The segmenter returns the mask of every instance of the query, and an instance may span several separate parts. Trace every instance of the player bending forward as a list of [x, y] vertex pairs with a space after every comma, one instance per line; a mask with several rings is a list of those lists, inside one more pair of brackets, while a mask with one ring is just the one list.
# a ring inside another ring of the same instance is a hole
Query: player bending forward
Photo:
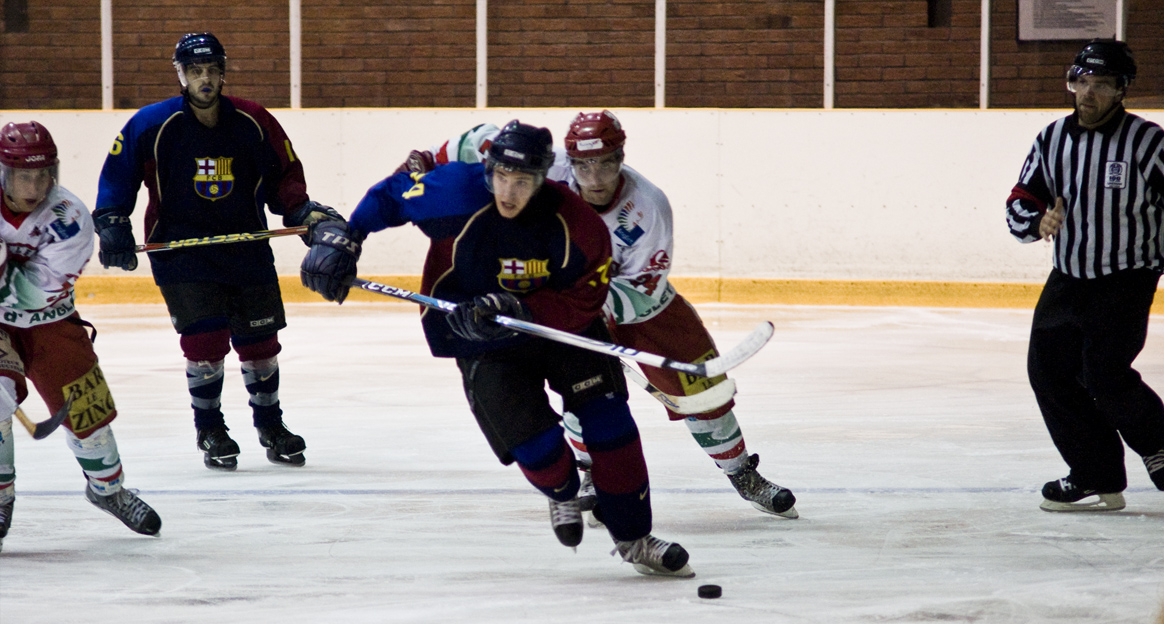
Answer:
[[516, 462], [528, 480], [549, 498], [551, 524], [561, 544], [575, 548], [582, 540], [583, 526], [579, 501], [580, 476], [544, 387], [547, 382], [583, 425], [583, 437], [593, 461], [592, 476], [596, 495], [618, 553], [641, 573], [692, 577], [685, 548], [651, 536], [652, 518], [648, 477], [637, 428], [628, 409], [625, 382], [617, 358], [515, 333], [491, 320], [495, 314], [517, 317], [600, 340], [610, 340], [600, 311], [606, 298], [610, 251], [609, 237], [598, 215], [563, 185], [544, 180], [553, 157], [551, 132], [514, 121], [507, 125], [493, 141], [484, 164], [453, 163], [429, 173], [396, 173], [371, 188], [351, 216], [350, 224], [318, 223], [311, 230], [312, 247], [302, 265], [303, 283], [327, 299], [343, 302], [366, 233], [414, 222], [432, 241], [423, 273], [422, 291], [459, 304], [448, 316], [426, 309], [421, 322], [434, 357], [456, 357], [472, 412], [495, 454], [504, 465]]
[[[564, 181], [600, 214], [610, 232], [613, 254], [609, 290], [604, 307], [616, 343], [686, 362], [701, 362], [719, 356], [713, 341], [694, 308], [676, 291], [668, 279], [673, 249], [672, 211], [666, 194], [637, 171], [623, 164], [626, 135], [616, 117], [607, 111], [577, 115], [565, 137], [565, 157], [559, 152], [549, 177]], [[758, 474], [759, 454], [749, 454], [733, 411], [734, 401], [729, 397], [721, 406], [700, 414], [686, 415], [667, 409], [670, 420], [683, 420], [694, 439], [724, 473], [741, 497], [761, 511], [791, 519], [798, 518], [793, 493]], [[422, 170], [455, 160], [477, 162], [497, 134], [496, 127], [486, 123], [427, 152], [413, 152], [401, 169]], [[680, 396], [694, 396], [726, 381], [726, 375], [708, 379], [641, 365], [649, 381], [665, 393]], [[591, 461], [578, 419], [567, 413], [564, 420], [569, 439], [585, 470]], [[584, 510], [594, 506], [589, 472], [585, 475], [581, 497]]]
[[72, 401], [66, 426], [66, 440], [87, 478], [86, 497], [92, 504], [114, 516], [135, 532], [155, 536], [161, 529], [160, 515], [123, 485], [124, 478], [116, 442], [110, 424], [117, 413], [87, 331], [75, 308], [74, 285], [93, 250], [94, 226], [84, 203], [58, 183], [58, 158], [55, 143], [45, 126], [36, 122], [7, 124], [0, 132], [0, 188], [4, 197], [0, 213], [0, 328], [0, 543], [11, 526], [15, 495], [13, 413], [28, 394], [25, 378], [31, 379], [51, 412], [56, 412]]

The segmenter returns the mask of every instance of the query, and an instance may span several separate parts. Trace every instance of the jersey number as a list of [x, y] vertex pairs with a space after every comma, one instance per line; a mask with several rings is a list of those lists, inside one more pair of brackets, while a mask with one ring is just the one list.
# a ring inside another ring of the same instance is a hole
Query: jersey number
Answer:
[[115, 156], [119, 155], [122, 151], [124, 138], [122, 133], [119, 133], [112, 146], [109, 152], [111, 155]]
[[402, 199], [410, 199], [424, 194], [425, 188], [421, 180], [426, 174], [424, 173], [414, 172], [410, 174], [411, 179], [413, 179], [415, 183], [409, 190], [402, 194]]

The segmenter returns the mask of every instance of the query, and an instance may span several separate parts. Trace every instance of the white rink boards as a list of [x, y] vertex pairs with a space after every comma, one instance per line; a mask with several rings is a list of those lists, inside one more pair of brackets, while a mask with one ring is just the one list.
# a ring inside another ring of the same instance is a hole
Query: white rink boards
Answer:
[[[224, 405], [232, 434], [243, 449], [237, 473], [206, 470], [196, 449], [178, 341], [161, 306], [82, 306], [81, 313], [99, 329], [96, 347], [121, 414], [114, 425], [129, 485], [158, 510], [165, 522], [159, 539], [135, 535], [82, 499], [83, 477], [59, 433], [39, 443], [16, 430], [17, 505], [0, 560], [0, 623], [244, 622], [952, 622], [1150, 622], [1164, 602], [1164, 493], [1154, 491], [1137, 456], [1128, 457], [1128, 509], [1107, 515], [1051, 514], [1038, 510], [1041, 483], [1067, 474], [1042, 424], [1024, 373], [1029, 311], [949, 309], [699, 306], [721, 347], [733, 345], [760, 319], [776, 323], [773, 343], [734, 373], [740, 390], [736, 412], [750, 450], [761, 454], [760, 472], [796, 492], [801, 519], [789, 521], [762, 515], [739, 498], [679, 423], [670, 423], [650, 396], [632, 387], [632, 401], [652, 479], [656, 534], [688, 547], [696, 579], [644, 578], [610, 555], [610, 539], [590, 529], [576, 554], [555, 542], [545, 503], [514, 468], [495, 461], [467, 409], [454, 363], [429, 357], [413, 305], [320, 303], [288, 305], [291, 326], [281, 333], [282, 395], [286, 424], [308, 442], [304, 469], [269, 465], [252, 430], [236, 359], [229, 355]], [[1157, 390], [1164, 390], [1164, 330], [1158, 316], [1137, 367]], [[722, 599], [698, 599], [695, 589], [706, 582], [723, 586]], [[36, 420], [48, 415], [34, 396], [25, 407]]]

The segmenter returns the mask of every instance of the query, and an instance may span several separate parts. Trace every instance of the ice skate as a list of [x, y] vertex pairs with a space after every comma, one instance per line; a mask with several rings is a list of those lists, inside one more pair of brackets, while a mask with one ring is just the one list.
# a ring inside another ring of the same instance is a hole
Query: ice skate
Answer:
[[2, 551], [3, 544], [3, 540], [6, 536], [11, 525], [14, 503], [14, 498], [6, 503], [0, 505], [0, 551]]
[[645, 575], [657, 575], [690, 578], [696, 574], [688, 564], [689, 554], [680, 544], [665, 541], [650, 535], [633, 541], [615, 541], [616, 548], [611, 554], [618, 553], [624, 561], [632, 563], [636, 571]]
[[551, 524], [555, 534], [560, 543], [575, 550], [582, 540], [583, 534], [582, 516], [579, 507], [579, 499], [575, 498], [561, 503], [549, 498], [549, 505]]
[[794, 507], [796, 499], [791, 491], [767, 480], [756, 471], [759, 460], [758, 454], [752, 454], [737, 473], [727, 475], [730, 481], [741, 497], [750, 502], [752, 506], [763, 512], [794, 520], [800, 516]]
[[1154, 454], [1143, 457], [1143, 461], [1151, 479], [1158, 490], [1164, 491], [1164, 449]]
[[159, 515], [146, 503], [129, 490], [122, 488], [113, 494], [106, 496], [99, 495], [90, 487], [86, 487], [86, 498], [95, 506], [121, 520], [129, 528], [138, 533], [146, 535], [156, 535], [160, 530], [162, 522]]
[[1046, 511], [1057, 512], [1075, 512], [1079, 511], [1088, 512], [1116, 511], [1125, 508], [1125, 501], [1121, 492], [1102, 493], [1095, 490], [1077, 487], [1070, 476], [1046, 483], [1041, 491], [1045, 500], [1041, 503], [1040, 508]]
[[588, 527], [595, 528], [603, 526], [603, 522], [597, 513], [597, 499], [595, 490], [591, 476], [590, 465], [585, 464], [581, 466], [582, 476], [582, 480], [578, 495], [579, 504], [583, 517]]
[[264, 427], [256, 427], [259, 437], [260, 444], [267, 449], [267, 457], [270, 463], [300, 467], [306, 463], [303, 453], [306, 447], [303, 438], [288, 431], [281, 421], [273, 425]]
[[204, 452], [204, 463], [208, 468], [217, 470], [234, 471], [237, 467], [237, 457], [240, 452], [238, 445], [228, 434], [226, 426], [220, 426], [208, 429], [198, 429], [197, 436], [197, 447]]

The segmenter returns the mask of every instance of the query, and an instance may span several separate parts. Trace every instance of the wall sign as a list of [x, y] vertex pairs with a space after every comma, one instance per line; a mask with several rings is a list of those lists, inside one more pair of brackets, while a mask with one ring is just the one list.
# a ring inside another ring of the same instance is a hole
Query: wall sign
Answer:
[[1088, 40], [1094, 38], [1115, 38], [1117, 29], [1117, 0], [1018, 0], [1018, 39], [1022, 41], [1043, 40]]

